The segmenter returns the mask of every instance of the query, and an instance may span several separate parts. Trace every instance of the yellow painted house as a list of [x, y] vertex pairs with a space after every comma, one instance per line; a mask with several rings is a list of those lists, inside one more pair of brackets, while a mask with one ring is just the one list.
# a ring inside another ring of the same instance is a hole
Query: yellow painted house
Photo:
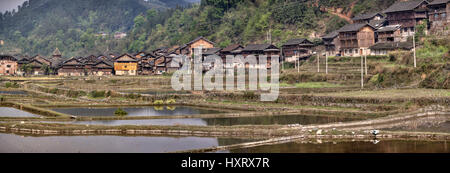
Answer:
[[138, 63], [138, 59], [131, 55], [127, 54], [123, 54], [115, 59], [114, 64], [115, 75], [137, 75]]

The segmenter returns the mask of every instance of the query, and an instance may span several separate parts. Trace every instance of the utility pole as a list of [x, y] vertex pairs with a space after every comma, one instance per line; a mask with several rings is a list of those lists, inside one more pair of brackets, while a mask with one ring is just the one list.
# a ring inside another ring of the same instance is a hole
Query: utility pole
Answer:
[[413, 49], [414, 63], [414, 68], [418, 67], [417, 66], [416, 57], [416, 51], [415, 40], [416, 30], [416, 26], [414, 26], [413, 42]]
[[326, 52], [325, 51], [326, 61], [326, 74], [328, 74], [328, 56]]
[[320, 54], [315, 55], [317, 56], [317, 72], [320, 73]]
[[365, 49], [363, 49], [364, 54], [364, 58], [365, 64], [364, 62], [365, 66], [365, 75], [368, 75], [367, 60], [367, 50]]
[[365, 88], [364, 87], [364, 75], [363, 62], [363, 58], [361, 55], [361, 89]]

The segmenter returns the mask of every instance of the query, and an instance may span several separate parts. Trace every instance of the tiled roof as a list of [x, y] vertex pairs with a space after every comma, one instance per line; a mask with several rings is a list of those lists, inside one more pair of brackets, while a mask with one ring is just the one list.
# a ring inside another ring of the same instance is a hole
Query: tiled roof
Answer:
[[270, 44], [250, 44], [246, 46], [242, 51], [264, 51], [264, 50], [272, 47], [276, 48], [276, 47]]
[[232, 44], [234, 45], [229, 45], [229, 46], [223, 49], [222, 48], [222, 52], [230, 52], [235, 50], [240, 47], [243, 47], [239, 44]]
[[[344, 26], [340, 29], [339, 28], [339, 32], [349, 32], [358, 31], [362, 28], [366, 26], [370, 26], [369, 24], [365, 23], [356, 23], [354, 24], [348, 24]], [[373, 27], [372, 25], [371, 27]]]
[[372, 18], [376, 16], [376, 15], [380, 15], [383, 16], [378, 12], [372, 12], [374, 13], [370, 13], [360, 14], [354, 17], [352, 20], [367, 20]]
[[410, 50], [414, 47], [413, 46], [411, 42], [390, 42], [386, 43], [377, 43], [369, 48], [372, 50], [398, 50], [396, 49]]
[[445, 4], [450, 2], [450, 0], [435, 0], [432, 2], [428, 4], [430, 5], [434, 5]]
[[428, 1], [422, 0], [411, 0], [409, 1], [401, 1], [396, 3], [392, 5], [387, 9], [383, 12], [386, 13], [397, 12], [404, 11], [408, 11], [413, 10], [418, 7], [418, 6], [424, 2], [428, 4]]
[[301, 39], [293, 39], [289, 40], [284, 44], [283, 45], [283, 46], [292, 45], [297, 45], [301, 44], [305, 41], [309, 42], [308, 43], [308, 44], [312, 44], [313, 43], [308, 40], [304, 38], [299, 38]]
[[324, 39], [331, 39], [335, 38], [339, 35], [338, 30], [336, 31], [334, 31], [323, 36], [321, 37]]

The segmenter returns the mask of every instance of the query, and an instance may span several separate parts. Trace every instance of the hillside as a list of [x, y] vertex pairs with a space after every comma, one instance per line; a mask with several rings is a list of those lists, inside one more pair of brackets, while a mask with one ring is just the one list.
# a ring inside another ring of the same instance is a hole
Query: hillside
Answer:
[[150, 50], [163, 46], [180, 45], [198, 36], [202, 35], [215, 42], [221, 47], [234, 43], [239, 43], [243, 44], [268, 42], [268, 34], [272, 42], [278, 46], [290, 39], [296, 37], [301, 37], [316, 38], [315, 41], [320, 42], [320, 36], [328, 32], [335, 30], [348, 23], [347, 20], [357, 14], [382, 10], [393, 4], [396, 0], [342, 0], [338, 1], [334, 0], [269, 0], [265, 1], [259, 0], [248, 1], [240, 0], [202, 0], [200, 5], [196, 5], [191, 8], [177, 10], [160, 25], [150, 25], [134, 28], [125, 44], [129, 46], [123, 49], [131, 52], [143, 49]]
[[[108, 52], [119, 53], [127, 52], [132, 53], [144, 50], [148, 51], [163, 46], [181, 45], [199, 36], [204, 36], [215, 42], [221, 47], [234, 43], [246, 44], [267, 42], [269, 37], [274, 44], [279, 45], [291, 38], [300, 37], [316, 38], [315, 41], [320, 42], [319, 37], [346, 24], [348, 19], [356, 14], [375, 11], [379, 11], [395, 2], [395, 0], [294, 0], [164, 0], [116, 0], [112, 1], [104, 0], [83, 0], [79, 1], [61, 0], [31, 0], [30, 4], [25, 4], [18, 13], [2, 15], [0, 34], [0, 40], [5, 40], [5, 45], [0, 47], [0, 52], [11, 54], [23, 54], [32, 55], [36, 54], [49, 55], [55, 47], [59, 47], [65, 57], [76, 56], [86, 56], [90, 54], [99, 54]], [[117, 31], [127, 32], [128, 36], [121, 40], [112, 39], [112, 34]], [[202, 3], [186, 7], [179, 7], [191, 2], [198, 2]], [[96, 36], [100, 31], [111, 34], [105, 37]], [[147, 10], [152, 7], [161, 10]], [[176, 6], [177, 8], [167, 8]]]
[[11, 54], [26, 54], [31, 55], [38, 54], [48, 55], [55, 47], [59, 47], [62, 52], [67, 56], [80, 56], [85, 53], [99, 53], [109, 48], [102, 46], [105, 45], [110, 38], [97, 38], [94, 36], [100, 32], [104, 33], [113, 34], [117, 31], [126, 32], [132, 28], [134, 24], [133, 19], [139, 14], [145, 13], [148, 9], [154, 9], [163, 10], [178, 6], [185, 6], [189, 4], [187, 1], [181, 0], [79, 0], [75, 1], [69, 0], [30, 0], [21, 5], [18, 12], [7, 12], [0, 16], [0, 40], [4, 40], [5, 45], [0, 48], [0, 52], [7, 52]]

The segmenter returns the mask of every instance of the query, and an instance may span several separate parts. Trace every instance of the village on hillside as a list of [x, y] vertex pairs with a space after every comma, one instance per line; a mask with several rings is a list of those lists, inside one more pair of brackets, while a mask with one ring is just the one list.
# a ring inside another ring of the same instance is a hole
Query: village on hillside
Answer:
[[[398, 50], [413, 51], [415, 47], [414, 35], [419, 31], [429, 35], [444, 36], [449, 36], [450, 9], [448, 0], [435, 0], [430, 3], [424, 0], [399, 1], [383, 11], [363, 14], [354, 17], [351, 24], [348, 24], [337, 30], [322, 36], [323, 45], [316, 45], [306, 38], [297, 38], [289, 40], [279, 48], [271, 44], [253, 44], [245, 45], [233, 44], [223, 49], [217, 48], [215, 43], [201, 36], [181, 46], [165, 47], [157, 49], [151, 52], [140, 52], [133, 54], [127, 54], [117, 55], [113, 54], [103, 55], [92, 55], [68, 58], [63, 58], [61, 53], [56, 47], [52, 57], [45, 57], [38, 55], [31, 57], [15, 57], [2, 55], [2, 65], [0, 69], [0, 75], [48, 75], [71, 76], [87, 76], [92, 75], [96, 76], [111, 75], [153, 75], [173, 72], [181, 68], [181, 64], [171, 63], [173, 58], [179, 55], [186, 55], [191, 58], [194, 48], [201, 48], [204, 57], [212, 55], [217, 55], [223, 58], [224, 62], [227, 55], [267, 55], [269, 59], [273, 54], [283, 57], [279, 60], [286, 62], [296, 62], [324, 52], [324, 56], [338, 56], [351, 57], [367, 55], [386, 55], [390, 52]], [[266, 67], [270, 69], [270, 64]]]
[[[387, 1], [382, 10], [354, 16], [348, 24], [344, 23], [331, 28], [325, 33], [307, 38], [293, 37], [273, 42], [269, 31], [266, 41], [244, 42], [250, 44], [238, 44], [235, 38], [225, 44], [217, 37], [196, 32], [167, 46], [150, 51], [155, 47], [140, 48], [129, 52], [115, 53], [105, 52], [100, 55], [65, 56], [71, 54], [56, 46], [46, 47], [49, 57], [42, 56], [0, 55], [0, 153], [165, 153], [169, 152], [188, 153], [450, 153], [450, 103], [450, 0]], [[201, 60], [202, 64], [194, 65], [194, 69], [202, 67], [202, 73], [191, 72], [184, 63]], [[220, 63], [203, 61], [212, 57], [227, 63], [216, 71], [215, 65]], [[265, 66], [264, 59], [255, 65], [256, 57], [269, 57]], [[309, 7], [295, 0], [293, 8]], [[273, 93], [278, 97], [264, 100], [263, 96]], [[275, 1], [281, 5], [287, 1]], [[215, 88], [208, 85], [214, 81]], [[124, 40], [135, 38], [124, 36]], [[138, 34], [131, 31], [129, 35]]]

